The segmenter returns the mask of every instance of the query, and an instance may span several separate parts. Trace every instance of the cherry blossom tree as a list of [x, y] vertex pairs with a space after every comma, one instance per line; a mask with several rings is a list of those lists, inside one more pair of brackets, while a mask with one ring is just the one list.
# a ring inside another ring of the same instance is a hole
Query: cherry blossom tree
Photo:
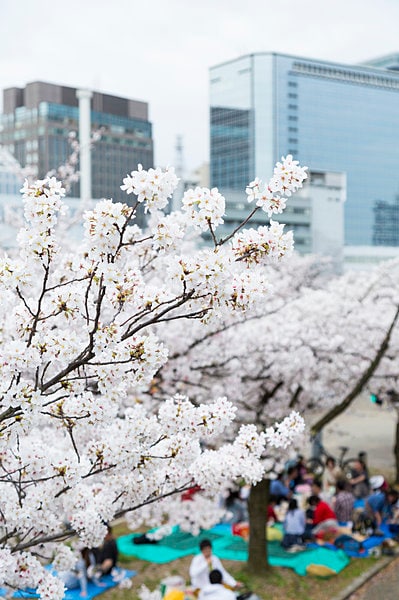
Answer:
[[[59, 543], [77, 537], [84, 546], [98, 545], [104, 537], [107, 522], [121, 515], [129, 515], [131, 524], [158, 520], [168, 511], [181, 512], [174, 496], [196, 483], [213, 493], [222, 487], [226, 479], [245, 475], [249, 482], [261, 481], [264, 468], [260, 459], [267, 444], [288, 445], [303, 428], [303, 421], [296, 413], [284, 417], [281, 423], [261, 432], [252, 423], [240, 427], [231, 443], [218, 445], [224, 429], [230, 428], [237, 409], [223, 396], [207, 395], [206, 404], [193, 404], [187, 397], [172, 392], [155, 411], [148, 411], [138, 399], [166, 362], [171, 349], [157, 335], [157, 327], [197, 320], [210, 325], [232, 313], [242, 313], [264, 303], [271, 293], [264, 266], [281, 258], [292, 250], [292, 235], [276, 222], [257, 230], [241, 231], [240, 226], [224, 239], [217, 239], [217, 225], [223, 221], [225, 199], [216, 191], [201, 188], [185, 193], [182, 210], [168, 215], [163, 212], [177, 182], [173, 169], [139, 169], [125, 178], [122, 188], [137, 198], [132, 206], [103, 200], [84, 215], [85, 241], [74, 253], [65, 252], [57, 239], [57, 227], [65, 212], [64, 189], [53, 177], [23, 186], [26, 226], [19, 234], [19, 257], [0, 259], [0, 366], [1, 370], [0, 421], [0, 584], [8, 589], [35, 588], [43, 600], [57, 600], [63, 597], [63, 584], [43, 567], [43, 561], [53, 558], [56, 569], [66, 570], [76, 561], [71, 547]], [[307, 173], [289, 156], [276, 165], [273, 177], [263, 189], [258, 180], [249, 186], [249, 200], [257, 203], [251, 214], [264, 209], [271, 216], [282, 211], [286, 197], [299, 188]], [[188, 230], [210, 231], [215, 245], [186, 255], [182, 249]], [[150, 228], [144, 232], [133, 222], [140, 203], [150, 215]], [[200, 444], [205, 441], [216, 448], [203, 451]]]
[[[324, 415], [313, 424], [314, 431], [344, 410], [365, 387], [386, 353], [388, 341], [398, 318], [397, 299], [397, 268], [384, 266], [372, 272], [350, 274], [330, 280], [322, 277], [309, 261], [297, 258], [276, 281], [274, 292], [268, 303], [242, 319], [231, 315], [216, 328], [201, 331], [196, 327], [182, 331], [181, 323], [166, 333], [176, 340], [175, 353], [157, 375], [150, 392], [154, 398], [161, 397], [170, 388], [189, 394], [199, 402], [205, 402], [208, 395], [225, 393], [237, 408], [237, 423], [250, 423], [267, 432], [270, 425], [292, 410], [298, 410], [311, 423], [315, 410]], [[257, 483], [251, 490], [249, 564], [254, 569], [263, 568], [264, 561], [258, 559], [265, 551], [265, 505], [267, 501], [268, 475], [261, 484]], [[271, 473], [284, 455], [280, 448], [277, 452], [270, 449], [263, 455], [266, 473]], [[269, 272], [269, 281], [273, 283], [273, 274]]]

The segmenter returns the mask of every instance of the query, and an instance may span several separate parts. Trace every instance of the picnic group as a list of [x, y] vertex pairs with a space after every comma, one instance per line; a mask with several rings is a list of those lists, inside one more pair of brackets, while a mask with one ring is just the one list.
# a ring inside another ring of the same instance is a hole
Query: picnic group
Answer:
[[299, 456], [295, 464], [290, 465], [285, 472], [279, 474], [270, 484], [270, 495], [267, 518], [269, 522], [279, 522], [283, 513], [283, 536], [281, 544], [287, 551], [296, 552], [306, 549], [306, 543], [334, 543], [344, 535], [360, 542], [371, 536], [384, 536], [387, 530], [395, 537], [399, 531], [399, 495], [397, 490], [391, 487], [382, 475], [369, 476], [368, 469], [365, 462], [361, 459], [354, 461], [349, 476], [344, 474], [332, 456], [327, 458], [322, 476], [318, 478], [307, 472], [303, 457]]
[[[350, 477], [345, 476], [332, 457], [327, 458], [322, 476], [318, 478], [308, 471], [303, 457], [299, 456], [270, 482], [269, 502], [265, 508], [267, 524], [268, 539], [279, 539], [282, 549], [289, 554], [299, 553], [314, 545], [334, 545], [338, 548], [360, 549], [363, 541], [369, 538], [389, 535], [390, 540], [399, 538], [399, 495], [396, 489], [390, 487], [382, 475], [369, 476], [366, 464], [360, 459], [354, 462]], [[239, 598], [256, 598], [255, 594], [242, 593], [241, 584], [228, 573], [212, 550], [212, 542], [208, 539], [202, 539], [199, 546], [199, 552], [192, 560], [189, 570], [191, 584], [189, 596], [201, 600], [235, 600]], [[59, 573], [67, 589], [79, 589], [81, 598], [87, 596], [87, 582], [91, 581], [100, 587], [102, 577], [110, 573], [117, 564], [118, 552], [116, 541], [109, 526], [103, 547], [95, 549], [84, 548], [73, 572]], [[247, 486], [231, 489], [220, 501], [226, 512], [222, 523], [231, 526], [231, 533], [246, 538], [249, 534], [248, 511], [247, 507], [250, 490]], [[165, 594], [165, 600], [177, 600], [187, 597], [187, 587], [184, 593], [175, 588]], [[268, 537], [273, 530], [279, 537]], [[146, 542], [145, 535], [135, 541]], [[192, 490], [195, 494], [200, 490], [197, 486]]]

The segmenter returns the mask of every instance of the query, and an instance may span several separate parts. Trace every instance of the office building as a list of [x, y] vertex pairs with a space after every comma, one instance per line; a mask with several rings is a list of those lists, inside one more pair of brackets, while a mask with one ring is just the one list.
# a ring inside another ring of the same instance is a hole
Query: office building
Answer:
[[22, 184], [22, 179], [20, 175], [20, 168], [14, 157], [4, 148], [0, 145], [0, 195], [6, 195], [10, 194], [14, 195], [18, 193]]
[[[42, 178], [50, 171], [65, 163], [71, 151], [69, 140], [70, 133], [79, 131], [79, 109], [76, 89], [42, 82], [32, 82], [21, 88], [12, 87], [3, 91], [3, 113], [1, 120], [0, 143], [15, 157], [22, 167], [30, 166], [36, 177]], [[148, 103], [114, 96], [93, 91], [91, 102], [91, 130], [101, 132], [101, 138], [93, 145], [91, 155], [92, 186], [91, 198], [112, 198], [116, 201], [128, 201], [129, 197], [120, 190], [121, 180], [141, 163], [145, 169], [153, 166], [153, 149], [152, 126], [148, 119]], [[72, 186], [71, 195], [80, 196], [79, 182]]]
[[[272, 53], [256, 53], [210, 68], [210, 184], [223, 190], [244, 190], [247, 183], [257, 176], [267, 182], [275, 163], [282, 155], [291, 154], [312, 171], [346, 173], [347, 199], [345, 206], [345, 244], [367, 246], [385, 244], [381, 231], [395, 210], [399, 188], [399, 55], [378, 59], [367, 65], [347, 65]], [[399, 235], [389, 233], [389, 243], [399, 244]]]

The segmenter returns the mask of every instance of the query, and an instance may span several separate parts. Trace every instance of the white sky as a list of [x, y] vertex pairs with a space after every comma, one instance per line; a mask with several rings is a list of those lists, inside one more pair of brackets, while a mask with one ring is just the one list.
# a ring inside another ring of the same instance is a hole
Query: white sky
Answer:
[[190, 169], [208, 159], [208, 70], [211, 66], [244, 54], [260, 51], [272, 51], [347, 63], [354, 63], [399, 51], [399, 0], [140, 0], [0, 0], [0, 89], [12, 86], [24, 86], [28, 81], [42, 80], [76, 87], [81, 86], [149, 102], [155, 142], [155, 165], [176, 164], [175, 142], [177, 133], [183, 135], [185, 166]]

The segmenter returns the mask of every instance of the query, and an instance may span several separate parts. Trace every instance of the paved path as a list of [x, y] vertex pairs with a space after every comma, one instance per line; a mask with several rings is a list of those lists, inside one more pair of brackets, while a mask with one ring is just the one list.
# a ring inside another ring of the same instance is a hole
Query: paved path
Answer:
[[356, 592], [350, 596], [348, 600], [395, 600], [399, 598], [399, 558], [396, 558], [390, 565], [372, 578], [372, 579]]
[[[379, 407], [370, 401], [368, 395], [364, 394], [355, 401], [345, 413], [326, 426], [323, 435], [323, 443], [326, 449], [335, 456], [339, 456], [339, 446], [346, 446], [350, 448], [347, 457], [355, 457], [359, 451], [367, 450], [368, 458], [368, 464], [374, 470], [383, 469], [385, 474], [394, 475], [394, 462], [393, 451], [396, 422], [396, 411], [389, 411], [384, 407]], [[313, 419], [309, 422], [313, 422], [317, 419]]]

